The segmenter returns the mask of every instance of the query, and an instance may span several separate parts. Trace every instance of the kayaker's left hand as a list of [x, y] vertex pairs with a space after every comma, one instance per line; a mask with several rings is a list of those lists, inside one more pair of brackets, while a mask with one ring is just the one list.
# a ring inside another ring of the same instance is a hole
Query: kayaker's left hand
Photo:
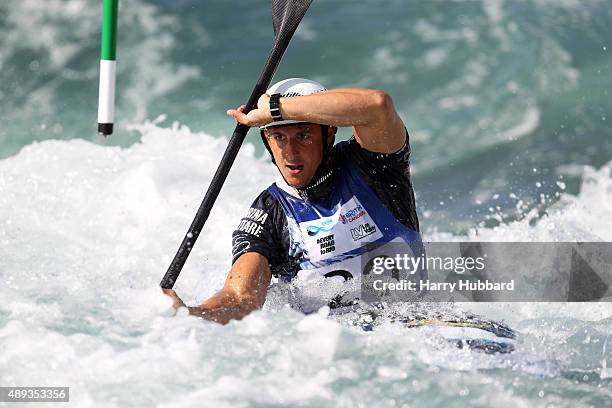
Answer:
[[177, 293], [172, 289], [168, 289], [162, 288], [163, 293], [173, 299], [173, 308], [177, 310], [182, 307], [186, 307], [185, 303], [181, 300]]

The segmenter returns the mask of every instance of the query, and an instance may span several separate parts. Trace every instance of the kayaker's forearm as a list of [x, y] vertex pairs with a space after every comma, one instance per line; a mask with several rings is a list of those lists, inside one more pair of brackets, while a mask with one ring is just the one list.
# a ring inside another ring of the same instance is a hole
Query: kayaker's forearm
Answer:
[[340, 127], [345, 126], [374, 126], [378, 123], [384, 121], [392, 103], [390, 97], [384, 92], [375, 90], [356, 88], [345, 88], [325, 91], [320, 93], [306, 96], [280, 98], [282, 118], [317, 123], [322, 123]]
[[263, 302], [259, 299], [255, 297], [247, 297], [239, 298], [226, 292], [220, 291], [202, 304], [198, 306], [188, 307], [189, 314], [222, 324], [226, 324], [231, 320], [239, 320], [255, 310], [259, 309], [263, 306]]

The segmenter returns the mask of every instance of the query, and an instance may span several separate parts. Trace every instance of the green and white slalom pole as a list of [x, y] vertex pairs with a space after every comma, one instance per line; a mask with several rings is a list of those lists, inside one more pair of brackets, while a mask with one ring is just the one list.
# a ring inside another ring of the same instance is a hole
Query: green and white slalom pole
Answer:
[[111, 135], [113, 131], [115, 103], [116, 52], [116, 43], [118, 12], [118, 0], [103, 0], [103, 19], [100, 70], [99, 95], [98, 114], [98, 133], [105, 136]]

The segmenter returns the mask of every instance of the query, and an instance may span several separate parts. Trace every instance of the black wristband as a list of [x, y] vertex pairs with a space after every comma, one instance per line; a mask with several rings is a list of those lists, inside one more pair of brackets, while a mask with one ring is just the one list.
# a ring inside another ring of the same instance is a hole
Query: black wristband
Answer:
[[274, 122], [282, 121], [283, 119], [280, 110], [279, 97], [280, 99], [281, 95], [277, 93], [270, 96], [269, 103], [269, 107], [272, 118]]

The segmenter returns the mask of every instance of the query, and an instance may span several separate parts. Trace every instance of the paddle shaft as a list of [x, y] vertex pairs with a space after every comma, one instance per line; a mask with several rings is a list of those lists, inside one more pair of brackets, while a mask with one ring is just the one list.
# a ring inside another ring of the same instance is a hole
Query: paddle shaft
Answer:
[[[193, 221], [166, 273], [160, 283], [160, 287], [168, 289], [172, 288], [182, 269], [208, 217], [233, 164], [240, 148], [250, 128], [245, 125], [237, 124], [219, 165]], [[245, 114], [255, 107], [260, 96], [264, 94], [289, 43], [289, 39], [281, 42], [275, 42], [273, 49], [245, 107]]]

